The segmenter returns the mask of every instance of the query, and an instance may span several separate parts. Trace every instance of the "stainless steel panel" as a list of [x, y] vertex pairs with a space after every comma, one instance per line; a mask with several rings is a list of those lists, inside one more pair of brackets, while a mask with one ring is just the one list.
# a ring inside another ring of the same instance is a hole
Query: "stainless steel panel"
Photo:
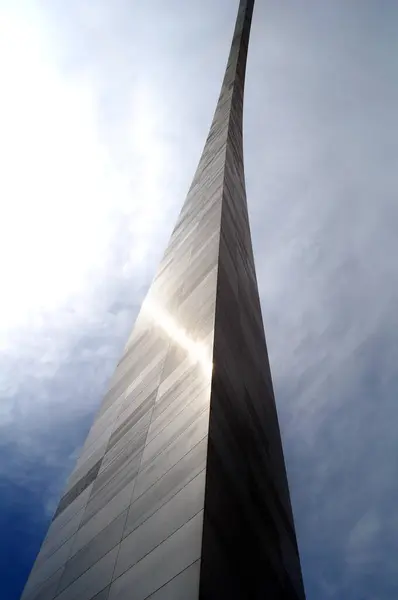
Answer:
[[108, 600], [125, 600], [133, 592], [135, 600], [143, 600], [180, 573], [186, 568], [199, 559], [201, 550], [201, 536], [203, 520], [203, 513], [201, 512], [192, 519], [121, 576], [112, 583]]

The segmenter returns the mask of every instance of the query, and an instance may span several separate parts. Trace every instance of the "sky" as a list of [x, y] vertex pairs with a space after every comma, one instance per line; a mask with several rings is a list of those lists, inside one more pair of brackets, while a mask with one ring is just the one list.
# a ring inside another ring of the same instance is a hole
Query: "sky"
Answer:
[[[210, 125], [228, 53], [239, 0], [67, 0], [0, 0], [0, 483], [0, 600], [18, 599], [63, 488], [127, 338], [188, 189]], [[398, 2], [388, 0], [256, 0], [248, 60], [244, 120], [245, 172], [257, 273], [307, 596], [308, 600], [389, 600], [398, 596], [398, 424], [398, 235], [397, 171], [398, 41]]]

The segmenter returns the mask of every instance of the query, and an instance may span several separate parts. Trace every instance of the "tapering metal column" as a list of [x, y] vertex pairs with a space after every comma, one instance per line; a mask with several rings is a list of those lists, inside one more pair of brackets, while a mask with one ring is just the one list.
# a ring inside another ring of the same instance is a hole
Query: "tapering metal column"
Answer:
[[259, 300], [245, 194], [242, 141], [243, 96], [247, 51], [254, 0], [242, 0], [220, 97], [198, 169], [163, 258], [111, 383], [58, 507], [23, 594], [22, 600], [185, 600], [304, 599], [304, 592]]

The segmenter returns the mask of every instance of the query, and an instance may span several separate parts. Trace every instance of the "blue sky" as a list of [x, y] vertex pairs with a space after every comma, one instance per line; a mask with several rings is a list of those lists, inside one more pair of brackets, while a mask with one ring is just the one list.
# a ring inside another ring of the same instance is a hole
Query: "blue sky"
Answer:
[[[215, 106], [231, 38], [238, 1], [122, 0], [68, 0], [0, 0], [0, 73], [3, 84], [0, 99], [0, 269], [2, 284], [0, 307], [0, 598], [17, 600], [61, 492], [126, 339], [191, 181]], [[389, 600], [397, 596], [398, 500], [397, 372], [398, 354], [398, 206], [397, 202], [398, 4], [393, 0], [278, 0], [257, 0], [250, 44], [245, 105], [245, 155], [247, 187], [258, 278], [308, 599]]]

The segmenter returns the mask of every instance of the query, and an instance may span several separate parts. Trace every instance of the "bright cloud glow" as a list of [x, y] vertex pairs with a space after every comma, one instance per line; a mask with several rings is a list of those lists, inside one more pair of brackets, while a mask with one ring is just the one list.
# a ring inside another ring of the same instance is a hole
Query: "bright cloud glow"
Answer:
[[36, 310], [53, 310], [82, 287], [105, 250], [109, 239], [110, 197], [127, 193], [122, 181], [111, 169], [97, 136], [95, 104], [88, 88], [77, 86], [63, 80], [52, 63], [37, 30], [11, 18], [2, 21], [0, 35], [0, 68], [2, 75], [2, 93], [0, 97], [0, 163], [3, 167], [0, 182], [0, 270], [2, 274], [2, 294], [0, 300], [0, 329], [4, 332], [24, 323]]
[[66, 78], [59, 69], [46, 42], [46, 34], [38, 19], [33, 26], [9, 14], [0, 24], [0, 69], [2, 80], [2, 93], [0, 97], [0, 160], [2, 175], [0, 182], [0, 268], [2, 275], [2, 294], [0, 298], [0, 348], [8, 347], [10, 332], [32, 326], [43, 312], [54, 312], [69, 302], [73, 296], [95, 287], [95, 281], [103, 276], [102, 267], [114, 239], [118, 220], [125, 220], [132, 239], [130, 255], [124, 267], [126, 274], [141, 267], [148, 255], [151, 233], [158, 227], [162, 227], [160, 206], [162, 183], [165, 161], [165, 150], [156, 140], [156, 108], [151, 101], [151, 89], [142, 84], [135, 88], [131, 103], [134, 109], [126, 128], [127, 154], [139, 183], [131, 182], [112, 162], [100, 137], [99, 113], [95, 91], [88, 81]]

